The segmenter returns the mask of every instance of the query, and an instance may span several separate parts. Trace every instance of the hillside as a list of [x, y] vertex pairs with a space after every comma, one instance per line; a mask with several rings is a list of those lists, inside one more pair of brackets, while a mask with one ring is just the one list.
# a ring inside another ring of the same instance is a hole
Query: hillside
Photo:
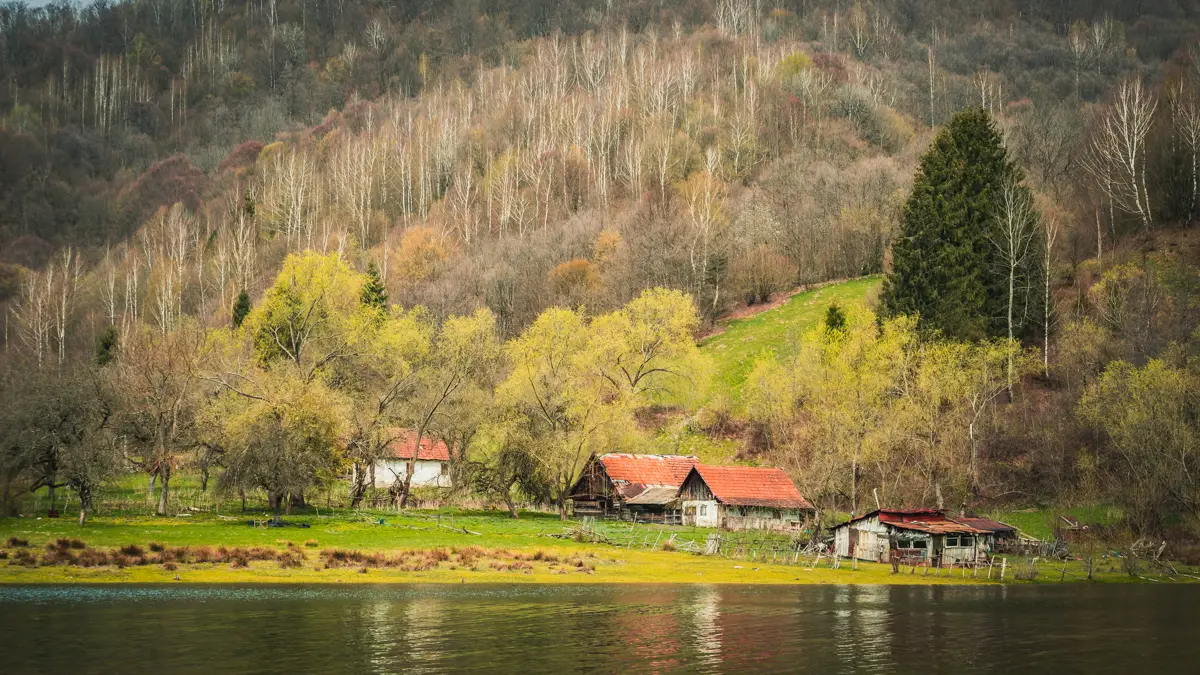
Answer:
[[[1041, 3], [698, 0], [616, 2], [528, 0], [162, 3], [127, 1], [0, 8], [0, 298], [6, 316], [0, 371], [0, 504], [8, 510], [36, 489], [70, 490], [84, 517], [99, 488], [139, 473], [168, 513], [172, 477], [189, 473], [279, 512], [297, 495], [364, 474], [401, 428], [447, 444], [452, 500], [516, 498], [568, 509], [565, 495], [589, 454], [620, 448], [783, 466], [820, 509], [856, 511], [868, 494], [893, 504], [1023, 506], [1047, 500], [1113, 502], [1133, 532], [1200, 526], [1199, 262], [1194, 248], [1157, 246], [1164, 232], [1188, 241], [1200, 216], [1200, 15], [1190, 1]], [[409, 484], [376, 489], [357, 479], [347, 498], [408, 506]], [[829, 332], [807, 334], [834, 301], [848, 310]], [[814, 288], [772, 306], [790, 288]]]
[[778, 357], [783, 349], [799, 340], [803, 334], [824, 319], [827, 308], [834, 303], [844, 306], [853, 303], [865, 303], [874, 299], [880, 287], [880, 277], [866, 277], [847, 281], [828, 284], [816, 289], [795, 293], [772, 308], [740, 318], [718, 321], [714, 334], [701, 340], [702, 352], [712, 357], [715, 365], [714, 387], [719, 391], [727, 391], [735, 404], [740, 404], [742, 386], [755, 360], [766, 351]]

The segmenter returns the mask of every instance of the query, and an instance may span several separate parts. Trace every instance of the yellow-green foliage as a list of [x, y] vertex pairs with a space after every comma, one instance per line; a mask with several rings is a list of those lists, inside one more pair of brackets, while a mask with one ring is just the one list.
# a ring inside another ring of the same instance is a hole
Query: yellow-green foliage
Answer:
[[[1036, 367], [1035, 354], [1007, 342], [956, 343], [924, 339], [918, 332], [915, 318], [900, 317], [877, 323], [875, 315], [860, 304], [844, 308], [845, 328], [833, 329], [822, 322], [783, 347], [780, 358], [766, 352], [756, 362], [742, 391], [750, 418], [769, 427], [775, 447], [787, 457], [802, 457], [801, 474], [828, 475], [853, 501], [860, 497], [860, 483], [864, 480], [877, 487], [883, 503], [905, 502], [938, 489], [951, 488], [962, 496], [972, 489], [979, 470], [977, 449], [981, 425], [991, 403], [1007, 388], [1010, 363], [1013, 382]], [[807, 485], [810, 493], [831, 490], [828, 484]]]
[[285, 359], [302, 368], [311, 363], [322, 364], [330, 351], [340, 349], [347, 337], [364, 328], [368, 319], [359, 302], [364, 276], [353, 271], [337, 254], [320, 255], [312, 251], [288, 256], [275, 280], [262, 301], [247, 317], [243, 325], [248, 334], [253, 335], [256, 354], [263, 364]]
[[786, 82], [798, 75], [804, 70], [812, 66], [811, 58], [802, 51], [796, 51], [783, 58], [777, 67], [777, 74], [781, 81]]

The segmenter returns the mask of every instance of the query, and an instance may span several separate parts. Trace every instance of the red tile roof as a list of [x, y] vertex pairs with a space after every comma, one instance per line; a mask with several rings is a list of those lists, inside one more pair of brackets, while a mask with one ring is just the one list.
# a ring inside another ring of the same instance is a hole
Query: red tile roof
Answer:
[[[393, 457], [399, 459], [412, 459], [416, 441], [416, 430], [397, 429], [392, 431], [397, 437], [388, 445]], [[433, 461], [450, 461], [448, 446], [443, 441], [424, 435], [421, 439], [421, 446], [417, 454], [416, 460]]]
[[791, 480], [783, 470], [776, 468], [729, 466], [717, 466], [698, 464], [693, 469], [705, 483], [718, 501], [730, 505], [793, 509], [812, 509], [812, 505], [803, 498]]
[[597, 457], [609, 478], [615, 484], [625, 483], [648, 486], [678, 487], [691, 469], [700, 460], [693, 456], [610, 453]]

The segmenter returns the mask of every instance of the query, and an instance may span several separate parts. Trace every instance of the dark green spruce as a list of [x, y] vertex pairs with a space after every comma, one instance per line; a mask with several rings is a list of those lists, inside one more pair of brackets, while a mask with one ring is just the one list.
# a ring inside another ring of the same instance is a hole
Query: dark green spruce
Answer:
[[1022, 181], [1024, 175], [1008, 155], [1002, 139], [988, 113], [976, 108], [957, 113], [948, 125], [941, 130], [921, 160], [910, 196], [905, 206], [900, 234], [892, 247], [892, 265], [883, 285], [882, 303], [884, 315], [919, 315], [921, 326], [955, 340], [973, 340], [1006, 335], [1007, 274], [996, 243], [999, 239], [997, 208], [1002, 187], [1008, 180]]
[[381, 313], [386, 312], [388, 296], [380, 272], [374, 262], [369, 262], [366, 273], [367, 278], [362, 288], [361, 295], [361, 303], [367, 307], [373, 307]]
[[94, 357], [94, 362], [99, 366], [104, 366], [111, 362], [116, 357], [119, 346], [119, 335], [115, 327], [110, 325], [97, 339]]
[[232, 318], [232, 322], [234, 329], [239, 328], [250, 311], [251, 305], [249, 296], [247, 292], [243, 290], [238, 296], [233, 307]]

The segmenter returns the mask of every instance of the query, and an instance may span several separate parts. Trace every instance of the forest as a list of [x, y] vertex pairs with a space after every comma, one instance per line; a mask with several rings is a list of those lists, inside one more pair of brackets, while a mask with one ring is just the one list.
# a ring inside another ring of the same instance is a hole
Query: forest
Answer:
[[[67, 490], [84, 523], [104, 488], [135, 473], [152, 485], [158, 514], [170, 513], [172, 477], [198, 474], [203, 487], [284, 510], [381, 458], [401, 428], [450, 447], [454, 487], [439, 499], [544, 504], [567, 514], [566, 493], [591, 453], [729, 448], [729, 460], [784, 467], [822, 514], [860, 513], [874, 504], [947, 507], [1114, 505], [1127, 531], [1200, 542], [1200, 44], [1200, 5], [1189, 0], [1102, 1], [736, 0], [410, 0], [98, 0], [89, 4], [0, 4], [0, 302], [5, 312], [0, 377], [0, 509], [14, 515], [32, 490]], [[769, 307], [796, 290], [865, 277], [863, 296], [823, 306], [816, 326], [790, 329], [746, 363], [744, 380], [731, 387], [711, 340], [733, 316]], [[402, 481], [380, 494], [356, 481], [345, 506], [379, 498], [406, 507], [415, 497]]]

